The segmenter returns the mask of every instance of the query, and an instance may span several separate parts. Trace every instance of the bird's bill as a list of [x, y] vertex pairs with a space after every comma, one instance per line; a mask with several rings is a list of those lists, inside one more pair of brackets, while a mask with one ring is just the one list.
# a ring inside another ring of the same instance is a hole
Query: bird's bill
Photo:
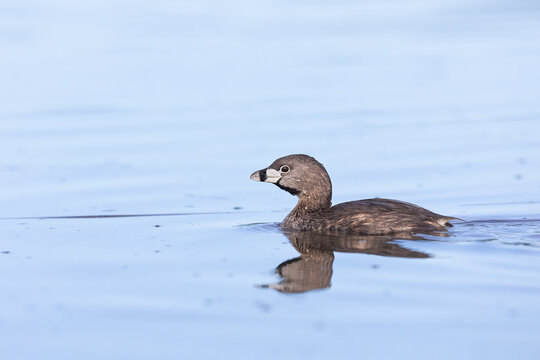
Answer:
[[275, 170], [276, 169], [266, 168], [268, 169], [264, 169], [257, 171], [255, 171], [250, 177], [252, 180], [261, 182], [276, 183], [281, 179], [281, 175], [279, 171]]

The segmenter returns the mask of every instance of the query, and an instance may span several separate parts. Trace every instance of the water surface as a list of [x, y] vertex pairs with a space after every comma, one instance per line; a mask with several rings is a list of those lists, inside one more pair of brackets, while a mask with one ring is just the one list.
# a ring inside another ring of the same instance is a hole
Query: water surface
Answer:
[[[55, 1], [44, 4], [32, 0], [0, 3], [0, 156], [0, 271], [0, 344], [4, 357], [16, 359], [174, 359], [255, 358], [259, 359], [338, 358], [536, 359], [540, 353], [540, 139], [540, 33], [538, 5], [530, 1], [468, 2], [455, 1], [279, 2], [154, 1], [149, 3], [95, 1], [84, 5]], [[376, 196], [407, 200], [442, 214], [463, 218], [443, 236], [420, 234], [413, 238], [330, 238], [284, 233], [276, 226], [295, 204], [295, 198], [273, 186], [249, 181], [249, 175], [284, 154], [309, 153], [325, 164], [334, 185], [333, 203]]]

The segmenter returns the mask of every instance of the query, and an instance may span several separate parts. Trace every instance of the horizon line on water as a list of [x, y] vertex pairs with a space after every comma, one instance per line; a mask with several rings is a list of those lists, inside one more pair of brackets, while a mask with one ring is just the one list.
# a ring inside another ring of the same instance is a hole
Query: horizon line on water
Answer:
[[[238, 211], [242, 209], [235, 209], [234, 211], [196, 212], [158, 213], [113, 214], [100, 214], [78, 215], [68, 215], [46, 216], [32, 216], [10, 217], [0, 217], [0, 220], [21, 220], [36, 219], [40, 220], [51, 219], [89, 219], [112, 218], [137, 217], [149, 217], [172, 216], [206, 215], [226, 215], [234, 213], [263, 213], [267, 211]], [[267, 212], [281, 212], [284, 210], [271, 210]]]

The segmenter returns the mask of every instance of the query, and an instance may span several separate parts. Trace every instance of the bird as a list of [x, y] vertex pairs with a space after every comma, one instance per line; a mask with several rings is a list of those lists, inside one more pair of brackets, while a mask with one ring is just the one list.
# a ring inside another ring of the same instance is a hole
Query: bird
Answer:
[[277, 159], [268, 167], [252, 173], [250, 177], [254, 181], [271, 183], [293, 195], [298, 197], [298, 203], [285, 218], [280, 225], [283, 230], [295, 231], [299, 230], [335, 234], [377, 235], [427, 233], [445, 231], [451, 224], [450, 220], [461, 220], [457, 218], [438, 214], [408, 202], [381, 198], [375, 198], [346, 202], [332, 206], [332, 184], [329, 176], [324, 166], [313, 157], [303, 154], [291, 154]]

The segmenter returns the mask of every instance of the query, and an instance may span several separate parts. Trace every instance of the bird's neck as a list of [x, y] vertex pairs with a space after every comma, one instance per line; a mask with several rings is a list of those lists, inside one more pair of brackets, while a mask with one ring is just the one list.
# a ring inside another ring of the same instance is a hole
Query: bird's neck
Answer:
[[292, 212], [299, 214], [303, 214], [316, 212], [327, 209], [331, 206], [331, 199], [332, 193], [331, 189], [329, 190], [314, 191], [310, 193], [305, 193], [303, 192], [297, 196], [299, 196], [299, 200], [296, 206]]
[[306, 195], [300, 194], [298, 203], [295, 207], [287, 216], [281, 224], [286, 228], [290, 228], [292, 229], [300, 227], [304, 222], [309, 220], [310, 214], [314, 214], [324, 210], [330, 208], [331, 204], [331, 191], [329, 194], [325, 194], [325, 196], [316, 196]]

